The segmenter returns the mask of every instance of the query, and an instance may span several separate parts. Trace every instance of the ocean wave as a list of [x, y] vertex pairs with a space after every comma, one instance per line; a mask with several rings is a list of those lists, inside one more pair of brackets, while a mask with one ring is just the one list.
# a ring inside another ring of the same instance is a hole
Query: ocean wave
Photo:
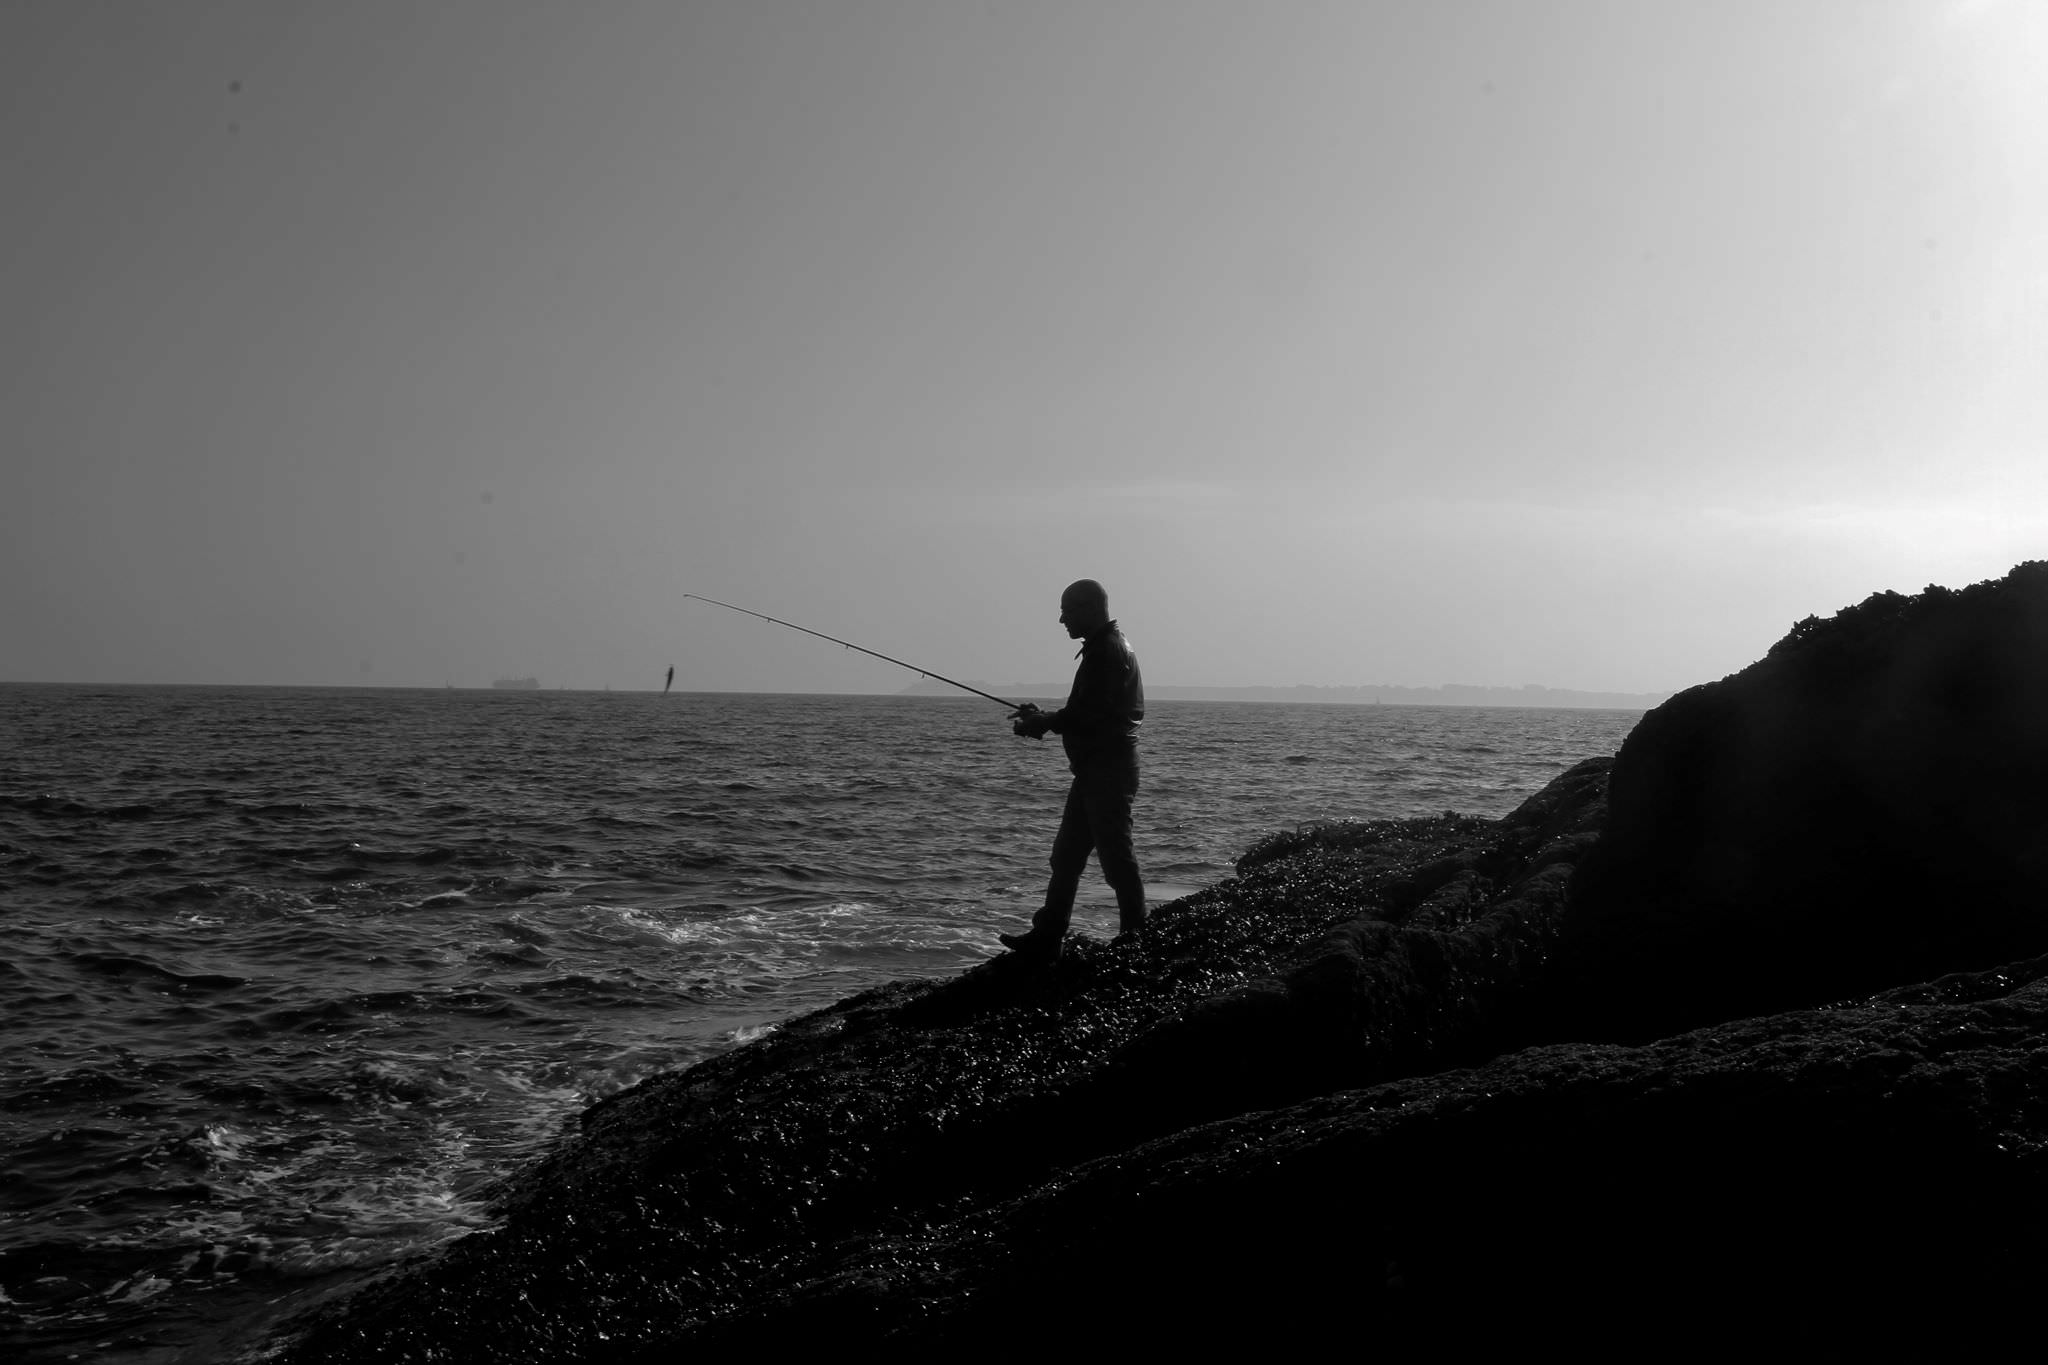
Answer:
[[144, 801], [103, 806], [46, 793], [28, 797], [0, 795], [0, 809], [17, 810], [48, 820], [115, 821], [133, 821], [147, 819], [157, 814], [157, 807]]
[[147, 979], [165, 989], [178, 992], [204, 992], [226, 990], [247, 984], [247, 978], [207, 972], [182, 972], [142, 958], [110, 953], [83, 952], [74, 955], [68, 960], [73, 967], [105, 977], [126, 977]]

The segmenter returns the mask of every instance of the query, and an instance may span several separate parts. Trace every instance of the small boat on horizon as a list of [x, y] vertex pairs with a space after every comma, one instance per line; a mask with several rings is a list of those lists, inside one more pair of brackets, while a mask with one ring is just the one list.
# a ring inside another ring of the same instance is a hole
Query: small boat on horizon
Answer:
[[508, 690], [539, 690], [540, 685], [537, 678], [529, 676], [518, 678], [502, 678], [494, 680], [492, 684], [493, 689]]

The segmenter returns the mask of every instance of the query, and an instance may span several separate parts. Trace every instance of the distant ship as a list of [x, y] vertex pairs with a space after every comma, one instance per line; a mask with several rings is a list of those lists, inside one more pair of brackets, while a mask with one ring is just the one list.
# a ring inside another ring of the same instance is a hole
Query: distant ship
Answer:
[[529, 676], [520, 678], [502, 678], [493, 681], [492, 687], [496, 689], [509, 690], [538, 690], [540, 686], [537, 678]]

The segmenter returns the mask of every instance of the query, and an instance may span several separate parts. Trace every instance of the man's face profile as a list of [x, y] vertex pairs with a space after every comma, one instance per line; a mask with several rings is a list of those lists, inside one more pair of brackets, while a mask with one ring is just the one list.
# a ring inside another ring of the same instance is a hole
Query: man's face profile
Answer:
[[1089, 595], [1069, 589], [1061, 598], [1060, 623], [1065, 627], [1070, 638], [1083, 638], [1106, 621], [1106, 603]]

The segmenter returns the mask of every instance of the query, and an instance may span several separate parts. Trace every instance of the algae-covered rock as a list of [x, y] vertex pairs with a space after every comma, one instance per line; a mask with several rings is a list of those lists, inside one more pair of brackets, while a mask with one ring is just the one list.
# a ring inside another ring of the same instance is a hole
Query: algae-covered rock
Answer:
[[[1500, 822], [1472, 821], [1458, 841], [1427, 849], [1414, 866], [1359, 898], [1358, 912], [1306, 947], [1287, 969], [1193, 1003], [1113, 1056], [1098, 1082], [1159, 1125], [1188, 1123], [1408, 1074], [1475, 1062], [1522, 1041], [1532, 998], [1560, 932], [1567, 881], [1605, 817], [1608, 759], [1590, 759], [1573, 767]], [[1333, 878], [1332, 864], [1384, 853], [1389, 844], [1318, 831], [1239, 862], [1250, 876], [1284, 851], [1290, 876], [1320, 882]]]
[[1769, 1352], [1907, 1349], [1905, 1331], [1935, 1329], [1946, 1349], [2001, 1328], [2031, 1330], [2048, 1239], [2048, 958], [1839, 1006], [1722, 1024], [1643, 1046], [1572, 1044], [1533, 1048], [1475, 1068], [1348, 1091], [1192, 1128], [1079, 1167], [1027, 1194], [884, 1249], [852, 1248], [747, 1310], [677, 1337], [689, 1349], [824, 1342], [921, 1354], [1000, 1341], [1005, 1350], [1296, 1348], [1342, 1343], [1363, 1353], [1405, 1346], [1455, 1353], [1483, 1344], [1687, 1357], [1711, 1342]]

